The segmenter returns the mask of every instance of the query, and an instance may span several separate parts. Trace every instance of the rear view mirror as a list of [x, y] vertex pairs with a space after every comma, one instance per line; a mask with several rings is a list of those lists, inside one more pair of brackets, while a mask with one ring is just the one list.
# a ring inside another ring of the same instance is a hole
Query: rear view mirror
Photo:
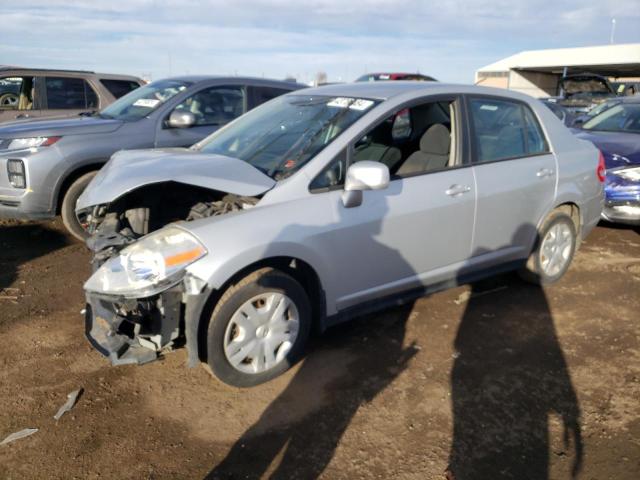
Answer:
[[170, 115], [168, 122], [168, 126], [172, 128], [188, 128], [192, 126], [196, 123], [196, 119], [194, 114], [188, 111], [180, 111], [174, 110]]
[[362, 192], [365, 190], [380, 190], [388, 187], [390, 179], [390, 175], [388, 167], [382, 163], [374, 161], [360, 161], [350, 166], [347, 171], [346, 176], [344, 190], [342, 197], [343, 204], [346, 208], [350, 208], [358, 206], [362, 203]]

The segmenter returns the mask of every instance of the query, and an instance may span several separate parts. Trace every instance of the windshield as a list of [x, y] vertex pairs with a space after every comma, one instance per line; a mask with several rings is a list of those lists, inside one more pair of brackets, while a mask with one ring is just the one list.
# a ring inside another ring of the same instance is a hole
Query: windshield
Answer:
[[224, 155], [244, 160], [274, 179], [281, 179], [293, 174], [330, 143], [342, 132], [368, 111], [377, 103], [373, 100], [354, 98], [299, 95], [286, 95], [277, 98], [251, 111], [192, 147], [203, 152]]
[[596, 106], [591, 109], [587, 112], [588, 117], [593, 117], [618, 104], [622, 102], [619, 100], [614, 100], [612, 101], [607, 101]]
[[192, 83], [175, 80], [160, 80], [139, 88], [120, 98], [100, 112], [100, 116], [104, 118], [111, 118], [126, 121], [132, 121], [140, 119], [150, 114], [150, 113], [172, 97], [189, 87]]
[[583, 129], [587, 130], [602, 131], [632, 132], [640, 134], [640, 103], [638, 104], [620, 104], [604, 111], [587, 122], [583, 125]]

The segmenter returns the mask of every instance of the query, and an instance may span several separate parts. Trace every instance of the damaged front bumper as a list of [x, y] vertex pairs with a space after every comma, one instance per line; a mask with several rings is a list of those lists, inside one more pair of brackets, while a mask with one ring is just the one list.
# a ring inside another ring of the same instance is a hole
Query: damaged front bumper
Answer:
[[189, 282], [186, 278], [183, 282], [170, 288], [163, 292], [148, 298], [132, 299], [90, 292], [86, 292], [85, 329], [87, 339], [96, 349], [110, 360], [113, 365], [136, 364], [141, 365], [155, 360], [165, 353], [186, 344], [188, 352], [188, 364], [193, 367], [199, 363], [198, 332], [199, 321], [205, 304], [210, 294], [207, 289], [197, 292], [189, 291]]

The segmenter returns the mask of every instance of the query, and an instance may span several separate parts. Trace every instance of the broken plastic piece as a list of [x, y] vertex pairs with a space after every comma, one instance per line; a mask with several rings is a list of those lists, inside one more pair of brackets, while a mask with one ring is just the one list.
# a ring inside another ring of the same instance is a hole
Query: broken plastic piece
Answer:
[[7, 444], [12, 442], [29, 436], [39, 431], [37, 428], [27, 428], [20, 431], [11, 434], [4, 439], [0, 444], [1, 445]]
[[58, 411], [54, 416], [54, 418], [57, 422], [64, 414], [72, 409], [76, 403], [79, 397], [83, 390], [82, 388], [79, 389], [72, 392], [67, 395], [67, 401], [62, 405]]

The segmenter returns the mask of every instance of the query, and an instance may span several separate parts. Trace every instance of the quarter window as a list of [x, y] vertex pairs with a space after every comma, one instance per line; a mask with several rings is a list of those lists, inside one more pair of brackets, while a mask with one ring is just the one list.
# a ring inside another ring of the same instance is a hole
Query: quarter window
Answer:
[[100, 81], [115, 98], [119, 98], [136, 89], [141, 86], [137, 82], [126, 80], [104, 79], [100, 79]]
[[96, 94], [85, 80], [76, 78], [52, 77], [45, 78], [45, 85], [48, 109], [90, 109], [98, 107], [98, 99]]
[[487, 162], [515, 158], [544, 153], [548, 151], [548, 146], [541, 128], [529, 108], [519, 102], [513, 102], [505, 100], [483, 99], [476, 98], [470, 100], [470, 109], [473, 125], [473, 135], [477, 151], [474, 159], [478, 162]]
[[227, 123], [242, 114], [244, 110], [244, 89], [240, 86], [227, 86], [223, 87], [214, 87], [201, 90], [188, 98], [176, 107], [174, 111], [187, 111], [193, 113], [196, 120], [195, 125], [218, 125]]

